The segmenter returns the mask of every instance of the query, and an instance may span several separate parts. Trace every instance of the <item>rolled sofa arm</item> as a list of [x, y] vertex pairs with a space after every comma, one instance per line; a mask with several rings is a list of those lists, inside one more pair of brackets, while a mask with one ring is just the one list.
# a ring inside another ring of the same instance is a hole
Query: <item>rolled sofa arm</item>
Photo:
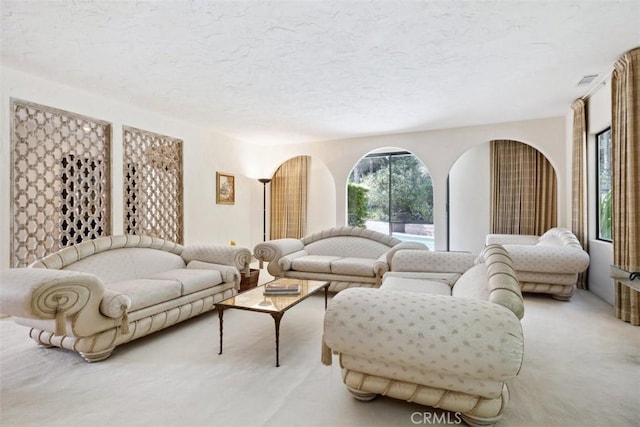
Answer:
[[267, 270], [273, 277], [280, 277], [283, 272], [279, 262], [280, 258], [289, 254], [300, 251], [304, 249], [304, 245], [300, 239], [284, 238], [286, 239], [277, 239], [257, 244], [254, 248], [254, 255], [259, 261], [268, 262]]
[[400, 250], [410, 249], [419, 250], [423, 250], [430, 251], [429, 247], [421, 243], [417, 242], [403, 242], [394, 246], [384, 253], [379, 259], [385, 261], [390, 267], [393, 258], [396, 253]]
[[581, 249], [569, 246], [551, 246], [537, 245], [533, 246], [513, 245], [505, 244], [504, 246], [513, 262], [513, 266], [516, 271], [529, 272], [560, 273], [570, 273], [575, 274], [583, 272], [588, 268], [590, 261], [588, 253]]
[[391, 269], [391, 261], [396, 252], [405, 249], [426, 250], [428, 252], [429, 248], [421, 243], [415, 242], [403, 242], [394, 246], [388, 250], [383, 253], [376, 261], [373, 266], [373, 269], [377, 279], [377, 283], [380, 284], [381, 280], [385, 273], [389, 272]]
[[79, 317], [83, 311], [94, 313], [98, 311], [105, 292], [104, 286], [101, 280], [92, 274], [61, 270], [30, 268], [18, 268], [1, 271], [0, 276], [0, 312], [22, 318], [45, 320], [55, 319], [55, 333], [59, 335], [65, 335], [67, 319]]
[[[519, 371], [523, 360], [523, 334], [520, 321], [509, 309], [489, 301], [395, 290], [352, 288], [336, 294], [327, 308], [324, 323], [324, 344], [333, 351], [397, 366], [413, 367], [417, 370], [426, 369], [444, 375], [449, 375], [458, 372], [462, 375], [480, 380], [488, 378], [497, 381], [504, 381], [515, 377]], [[438, 364], [431, 364], [432, 360], [438, 360]], [[323, 363], [331, 362], [323, 358]]]
[[181, 255], [187, 264], [192, 261], [199, 261], [208, 263], [225, 265], [234, 267], [242, 273], [246, 275], [250, 274], [251, 253], [248, 248], [219, 244], [206, 244], [202, 245], [191, 245], [185, 247]]

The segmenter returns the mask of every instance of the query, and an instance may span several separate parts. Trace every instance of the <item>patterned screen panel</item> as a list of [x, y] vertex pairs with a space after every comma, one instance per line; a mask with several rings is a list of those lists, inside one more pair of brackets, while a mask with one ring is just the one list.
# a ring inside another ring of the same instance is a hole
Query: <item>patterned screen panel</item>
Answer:
[[11, 266], [24, 267], [47, 255], [85, 240], [109, 235], [111, 231], [110, 210], [110, 149], [111, 125], [106, 122], [49, 107], [14, 99], [11, 103], [12, 120], [11, 183], [12, 216], [11, 243]]
[[124, 231], [129, 234], [153, 236], [183, 244], [183, 178], [182, 141], [177, 139], [130, 127], [123, 127], [124, 209]]

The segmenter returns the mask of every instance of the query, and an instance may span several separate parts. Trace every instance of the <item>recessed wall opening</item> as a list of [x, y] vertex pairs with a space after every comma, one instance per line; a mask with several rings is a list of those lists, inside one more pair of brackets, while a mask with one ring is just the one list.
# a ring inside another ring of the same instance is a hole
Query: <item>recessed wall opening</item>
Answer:
[[360, 159], [350, 172], [347, 182], [347, 201], [348, 225], [363, 227], [387, 234], [403, 241], [414, 241], [423, 243], [434, 250], [433, 199], [433, 185], [428, 169], [418, 157], [407, 151], [395, 149], [386, 149], [372, 152]]

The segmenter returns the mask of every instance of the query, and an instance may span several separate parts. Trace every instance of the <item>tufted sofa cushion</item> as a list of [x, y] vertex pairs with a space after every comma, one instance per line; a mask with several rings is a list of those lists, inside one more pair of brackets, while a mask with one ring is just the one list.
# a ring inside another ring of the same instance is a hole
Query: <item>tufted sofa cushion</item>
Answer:
[[326, 273], [331, 273], [331, 263], [340, 259], [338, 256], [320, 255], [307, 255], [307, 256], [296, 258], [291, 262], [291, 269], [298, 271]]
[[402, 250], [397, 252], [392, 259], [391, 266], [391, 271], [414, 272], [449, 272], [463, 273], [473, 266], [477, 256], [470, 253], [462, 252], [449, 252], [431, 251], [427, 254], [422, 250], [407, 249], [409, 250]]
[[[106, 285], [115, 282], [143, 278], [170, 269], [179, 269], [185, 267], [185, 263], [181, 256], [168, 252], [147, 248], [122, 248], [115, 250], [111, 250], [94, 254], [71, 264], [62, 269], [66, 270], [84, 272], [94, 274], [102, 279]], [[112, 268], [115, 264], [119, 268]]]
[[360, 276], [376, 277], [374, 267], [377, 261], [377, 259], [349, 257], [345, 257], [331, 262], [331, 272], [335, 274], [346, 274]]
[[349, 257], [356, 254], [362, 258], [372, 258], [376, 259], [389, 250], [389, 246], [383, 244], [379, 242], [360, 237], [348, 236], [338, 236], [312, 242], [305, 246], [305, 249], [309, 255], [328, 255], [340, 257]]
[[181, 288], [180, 295], [185, 295], [200, 291], [222, 283], [222, 275], [220, 271], [210, 270], [186, 269], [176, 269], [162, 272], [149, 276], [149, 279], [167, 280], [180, 282]]
[[181, 283], [175, 280], [141, 279], [124, 281], [111, 283], [109, 289], [124, 294], [129, 297], [131, 301], [131, 305], [128, 310], [132, 312], [180, 297], [182, 292], [182, 287]]

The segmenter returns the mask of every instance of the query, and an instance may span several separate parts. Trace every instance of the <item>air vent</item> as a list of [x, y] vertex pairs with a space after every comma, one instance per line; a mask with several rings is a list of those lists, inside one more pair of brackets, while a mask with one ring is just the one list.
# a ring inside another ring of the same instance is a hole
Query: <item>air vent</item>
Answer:
[[599, 75], [596, 74], [592, 75], [587, 75], [583, 77], [582, 78], [578, 83], [577, 86], [582, 86], [591, 84], [598, 76]]

